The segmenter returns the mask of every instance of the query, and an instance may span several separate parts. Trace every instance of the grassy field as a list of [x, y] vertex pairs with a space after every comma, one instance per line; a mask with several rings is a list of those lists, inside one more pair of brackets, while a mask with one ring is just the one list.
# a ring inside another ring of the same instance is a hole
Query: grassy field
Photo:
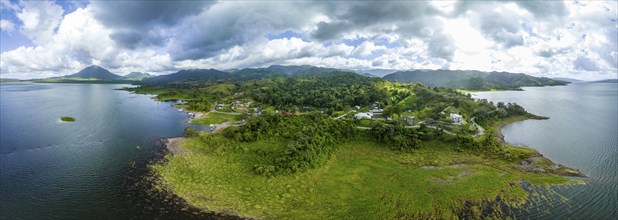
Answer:
[[[454, 218], [466, 209], [471, 216], [478, 216], [487, 203], [495, 200], [498, 195], [510, 207], [520, 207], [530, 195], [517, 184], [524, 180], [542, 186], [567, 183], [570, 179], [548, 174], [523, 173], [515, 168], [517, 162], [511, 162], [470, 152], [459, 152], [452, 146], [439, 141], [423, 142], [418, 150], [408, 153], [390, 150], [369, 140], [358, 140], [339, 146], [325, 166], [297, 174], [272, 177], [258, 176], [251, 170], [254, 163], [267, 159], [261, 151], [276, 151], [286, 147], [286, 142], [271, 140], [243, 143], [232, 141], [219, 136], [210, 136], [188, 140], [184, 146], [189, 152], [182, 155], [168, 158], [168, 163], [154, 165], [154, 169], [161, 175], [162, 184], [195, 206], [203, 209], [249, 217], [283, 219], [402, 219]], [[509, 147], [508, 152], [519, 157], [525, 157], [534, 153], [533, 149]]]
[[235, 123], [233, 124], [241, 122], [238, 119], [238, 115], [223, 114], [221, 113], [211, 112], [206, 114], [204, 118], [197, 119], [191, 120], [191, 123], [198, 124], [203, 124], [207, 125], [214, 124], [218, 124], [226, 122]]
[[369, 119], [361, 119], [356, 121], [358, 126], [367, 127], [372, 127], [372, 126], [374, 122], [373, 120]]

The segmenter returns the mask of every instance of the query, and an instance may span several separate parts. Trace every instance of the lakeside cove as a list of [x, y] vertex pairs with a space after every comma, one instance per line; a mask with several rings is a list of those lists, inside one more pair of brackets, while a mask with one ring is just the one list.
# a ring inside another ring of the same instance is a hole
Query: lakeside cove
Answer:
[[[182, 138], [182, 144], [171, 142], [167, 146], [170, 152], [181, 152], [166, 156], [164, 161], [151, 166], [159, 176], [158, 184], [183, 199], [191, 206], [208, 212], [244, 218], [272, 218], [295, 219], [320, 218], [360, 218], [365, 219], [388, 218], [499, 218], [512, 215], [512, 209], [523, 209], [529, 202], [541, 200], [552, 201], [560, 196], [553, 195], [552, 186], [561, 185], [584, 184], [581, 180], [561, 177], [586, 177], [579, 170], [556, 164], [533, 149], [512, 146], [505, 142], [500, 132], [488, 134], [499, 140], [504, 149], [502, 154], [483, 155], [478, 153], [460, 149], [452, 144], [439, 141], [421, 142], [419, 148], [412, 152], [398, 152], [387, 149], [370, 139], [360, 138], [341, 144], [324, 166], [300, 173], [270, 177], [255, 175], [246, 162], [250, 154], [265, 146], [285, 148], [285, 144], [278, 140], [263, 140], [253, 144], [226, 140], [221, 134], [203, 134], [195, 138]], [[508, 124], [529, 119], [548, 119], [532, 115], [527, 117], [513, 117], [494, 123], [491, 129], [497, 131]]]

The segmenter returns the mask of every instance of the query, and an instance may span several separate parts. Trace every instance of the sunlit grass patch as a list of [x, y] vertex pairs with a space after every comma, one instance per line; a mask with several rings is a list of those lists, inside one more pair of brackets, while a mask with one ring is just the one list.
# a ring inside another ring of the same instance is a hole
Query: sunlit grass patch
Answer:
[[239, 115], [223, 114], [221, 113], [211, 112], [206, 114], [204, 118], [196, 119], [192, 120], [191, 123], [198, 124], [207, 124], [205, 125], [214, 124], [218, 124], [226, 122], [234, 123], [238, 123], [241, 121], [238, 119]]
[[[411, 152], [392, 151], [371, 141], [356, 141], [341, 145], [328, 162], [322, 167], [291, 175], [268, 177], [254, 174], [251, 166], [257, 162], [269, 159], [270, 152], [276, 152], [286, 147], [286, 143], [275, 140], [264, 140], [248, 143], [231, 141], [220, 136], [207, 136], [190, 140], [183, 146], [191, 152], [175, 157], [169, 157], [169, 163], [154, 166], [167, 185], [191, 204], [204, 209], [259, 218], [310, 219], [336, 218], [351, 219], [434, 218], [453, 218], [465, 210], [476, 210], [478, 215], [488, 202], [494, 201], [498, 195], [505, 203], [514, 207], [520, 207], [527, 201], [529, 194], [518, 184], [524, 180], [538, 185], [567, 183], [569, 179], [553, 175], [525, 173], [515, 169], [512, 162], [469, 152], [456, 152], [453, 146], [439, 141], [423, 142], [418, 150]], [[514, 153], [527, 153], [522, 149], [513, 148]], [[255, 153], [262, 150], [267, 153]]]

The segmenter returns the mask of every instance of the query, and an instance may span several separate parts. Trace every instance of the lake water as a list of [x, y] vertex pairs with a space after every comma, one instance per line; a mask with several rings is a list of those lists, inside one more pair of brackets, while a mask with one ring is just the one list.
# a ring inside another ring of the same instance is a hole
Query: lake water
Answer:
[[537, 219], [618, 219], [618, 84], [591, 83], [551, 87], [525, 87], [523, 91], [485, 92], [473, 94], [473, 98], [481, 98], [496, 102], [515, 102], [527, 109], [531, 113], [550, 117], [550, 120], [528, 120], [507, 125], [502, 129], [506, 141], [515, 145], [528, 146], [539, 150], [542, 154], [555, 162], [579, 169], [589, 177], [585, 179], [587, 184], [573, 187], [559, 187], [556, 191], [567, 199], [565, 202], [558, 202], [553, 205], [543, 204], [532, 207], [524, 213], [520, 213], [519, 217]]
[[[154, 198], [143, 197], [132, 188], [132, 169], [129, 165], [133, 162], [140, 164], [155, 156], [155, 142], [159, 137], [181, 136], [187, 115], [171, 107], [169, 103], [159, 103], [152, 100], [150, 96], [133, 94], [115, 89], [124, 85], [84, 84], [11, 84], [1, 83], [0, 91], [0, 219], [34, 219], [47, 218], [70, 219], [118, 219], [167, 217], [172, 218], [187, 214], [176, 210], [161, 210], [162, 206]], [[512, 124], [503, 129], [507, 141], [516, 145], [524, 145], [533, 147], [552, 160], [582, 170], [587, 176], [587, 185], [556, 189], [569, 200], [551, 206], [541, 205], [517, 216], [522, 218], [545, 219], [610, 219], [616, 216], [617, 207], [618, 113], [618, 84], [574, 84], [566, 86], [530, 88], [520, 91], [477, 93], [475, 98], [486, 98], [493, 101], [517, 102], [533, 113], [551, 117], [542, 121], [529, 120]], [[78, 121], [70, 123], [60, 121], [59, 116], [73, 116]]]
[[[147, 198], [142, 198], [134, 190], [130, 164], [135, 162], [139, 165], [154, 157], [156, 140], [162, 137], [181, 136], [188, 116], [169, 105], [171, 104], [153, 101], [150, 96], [133, 94], [126, 91], [113, 90], [128, 85], [86, 84], [59, 84], [1, 83], [0, 91], [0, 219], [38, 219], [45, 218], [68, 219], [117, 219], [167, 217], [179, 215], [172, 210], [163, 211], [155, 204], [149, 204]], [[75, 122], [60, 122], [60, 116], [70, 116], [76, 118]], [[134, 201], [139, 198], [145, 201]]]

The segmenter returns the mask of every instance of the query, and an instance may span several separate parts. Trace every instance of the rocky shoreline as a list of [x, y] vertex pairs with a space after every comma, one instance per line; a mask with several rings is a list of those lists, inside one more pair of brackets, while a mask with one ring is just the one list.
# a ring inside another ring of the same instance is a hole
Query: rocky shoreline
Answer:
[[[168, 138], [161, 137], [154, 144], [154, 155], [147, 160], [133, 167], [130, 171], [124, 184], [128, 191], [126, 194], [127, 200], [132, 203], [136, 203], [145, 210], [144, 219], [152, 218], [154, 216], [162, 217], [162, 219], [215, 219], [234, 220], [245, 219], [240, 217], [223, 213], [218, 213], [202, 209], [194, 206], [189, 203], [183, 198], [177, 195], [169, 188], [165, 186], [164, 181], [160, 175], [151, 168], [152, 165], [166, 162], [166, 154], [178, 155], [182, 153], [186, 153], [186, 150], [180, 148], [185, 139], [184, 137]], [[180, 150], [174, 153], [169, 149]]]
[[530, 157], [521, 161], [520, 165], [517, 165], [519, 169], [525, 172], [544, 173], [549, 173], [558, 175], [562, 176], [573, 177], [587, 177], [582, 172], [577, 169], [572, 168], [565, 166], [561, 164], [557, 164], [537, 152]]
[[[561, 164], [557, 164], [545, 157], [535, 149], [536, 153], [525, 159], [520, 162], [519, 169], [525, 172], [544, 173], [556, 174], [557, 175], [569, 177], [587, 177], [578, 169], [568, 167]], [[537, 120], [546, 120], [550, 117], [539, 116], [531, 114], [525, 118], [521, 118], [521, 120], [516, 120], [509, 123], [505, 123], [497, 126], [496, 131], [496, 137], [501, 143], [510, 145], [510, 143], [506, 142], [502, 130], [505, 126], [513, 123], [530, 119]]]
[[184, 143], [186, 139], [185, 137], [177, 137], [173, 138], [164, 138], [160, 141], [162, 141], [165, 148], [171, 155], [177, 155], [182, 154], [187, 152], [187, 150], [181, 147]]

